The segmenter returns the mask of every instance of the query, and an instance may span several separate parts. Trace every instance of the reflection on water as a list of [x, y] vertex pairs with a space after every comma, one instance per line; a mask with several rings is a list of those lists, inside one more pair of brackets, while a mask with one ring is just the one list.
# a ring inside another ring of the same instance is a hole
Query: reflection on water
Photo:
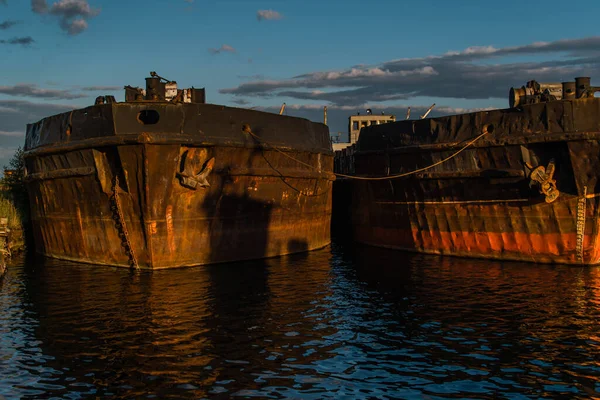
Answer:
[[138, 398], [228, 398], [234, 396], [272, 398], [536, 398], [540, 396], [579, 398], [600, 397], [600, 269], [470, 260], [416, 255], [380, 249], [335, 244], [330, 248], [306, 254], [260, 261], [137, 274], [125, 270], [37, 259], [18, 260], [0, 280], [0, 396], [28, 398], [81, 398], [95, 396]]

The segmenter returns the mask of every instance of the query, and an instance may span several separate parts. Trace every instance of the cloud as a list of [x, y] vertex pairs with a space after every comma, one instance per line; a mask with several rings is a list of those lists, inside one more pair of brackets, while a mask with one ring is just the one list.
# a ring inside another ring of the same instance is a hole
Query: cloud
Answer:
[[247, 100], [243, 99], [235, 99], [231, 101], [237, 105], [243, 106], [247, 106], [247, 105], [251, 104], [251, 102]]
[[254, 75], [240, 75], [236, 76], [240, 79], [249, 80], [260, 80], [264, 79], [264, 75], [260, 74], [256, 74]]
[[36, 41], [31, 37], [29, 36], [25, 37], [17, 37], [6, 40], [0, 40], [0, 44], [19, 45], [26, 47], [30, 45]]
[[73, 99], [87, 97], [87, 95], [82, 94], [72, 93], [66, 90], [48, 89], [40, 88], [34, 84], [23, 83], [25, 84], [17, 84], [13, 86], [0, 86], [0, 94], [3, 94], [13, 96], [18, 96], [51, 99]]
[[236, 49], [229, 45], [225, 44], [223, 44], [220, 48], [216, 49], [214, 48], [210, 48], [208, 49], [209, 53], [213, 54], [214, 55], [219, 54], [224, 52], [235, 53], [236, 53]]
[[79, 106], [64, 104], [41, 102], [35, 102], [24, 100], [6, 100], [0, 99], [0, 130], [5, 131], [24, 131], [27, 123], [35, 122], [45, 117], [79, 108]]
[[123, 89], [123, 86], [88, 86], [90, 87], [85, 87], [81, 88], [81, 90], [86, 91], [114, 91]]
[[0, 24], [0, 30], [6, 30], [22, 22], [23, 21], [11, 20], [7, 20], [1, 23]]
[[0, 136], [17, 137], [24, 138], [25, 136], [25, 132], [23, 131], [4, 131], [0, 130]]
[[31, 0], [32, 11], [35, 13], [43, 14], [48, 12], [48, 6], [46, 0]]
[[87, 0], [59, 0], [55, 2], [49, 8], [47, 0], [31, 0], [32, 11], [39, 14], [49, 14], [59, 19], [59, 24], [62, 29], [71, 35], [76, 35], [84, 31], [88, 28], [88, 24], [87, 20], [96, 16], [100, 13], [100, 9], [95, 9], [90, 6]]
[[70, 21], [66, 20], [61, 20], [61, 28], [66, 31], [71, 35], [75, 35], [80, 33], [87, 29], [88, 25], [87, 21], [81, 18], [77, 18]]
[[[444, 54], [417, 58], [407, 58], [392, 60], [376, 65], [358, 65], [335, 71], [315, 71], [279, 80], [259, 79], [244, 83], [232, 88], [221, 89], [219, 93], [263, 98], [290, 97], [296, 99], [328, 102], [335, 105], [355, 105], [403, 100], [420, 97], [463, 99], [506, 99], [510, 87], [523, 85], [527, 81], [533, 79], [543, 82], [571, 81], [575, 76], [593, 76], [600, 67], [600, 36], [585, 38], [532, 43], [528, 45], [499, 48], [491, 46], [479, 46], [469, 47], [461, 51], [451, 51]], [[519, 57], [533, 57], [541, 61], [517, 61]]]
[[283, 17], [279, 12], [272, 10], [258, 10], [256, 16], [258, 21], [267, 20], [279, 20], [283, 18]]
[[0, 106], [0, 113], [17, 113], [20, 111], [16, 108], [3, 106]]

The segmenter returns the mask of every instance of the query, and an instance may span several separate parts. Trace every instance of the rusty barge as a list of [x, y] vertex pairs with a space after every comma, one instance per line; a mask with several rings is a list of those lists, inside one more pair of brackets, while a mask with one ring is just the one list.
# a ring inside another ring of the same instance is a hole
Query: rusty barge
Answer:
[[151, 73], [145, 89], [125, 86], [125, 102], [116, 102], [113, 96], [99, 96], [93, 106], [45, 118], [27, 127], [25, 150], [26, 175], [25, 179], [30, 199], [31, 215], [36, 252], [54, 258], [97, 264], [148, 269], [159, 269], [271, 257], [316, 249], [330, 243], [331, 189], [333, 179], [333, 156], [327, 126], [302, 119], [253, 110], [206, 104], [204, 89], [177, 89], [176, 83]]
[[418, 120], [407, 120], [363, 128], [353, 153], [352, 202], [351, 206], [353, 233], [356, 241], [370, 245], [443, 255], [552, 263], [594, 265], [600, 262], [600, 99], [593, 96], [600, 88], [590, 86], [590, 78], [578, 78], [573, 82], [547, 86], [531, 80], [525, 87], [510, 90], [510, 108]]

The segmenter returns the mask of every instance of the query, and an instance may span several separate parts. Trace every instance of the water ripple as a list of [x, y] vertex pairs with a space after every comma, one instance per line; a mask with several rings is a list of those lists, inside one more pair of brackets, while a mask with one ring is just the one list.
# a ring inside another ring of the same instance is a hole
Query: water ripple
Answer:
[[414, 255], [379, 249], [335, 244], [330, 248], [302, 255], [259, 261], [150, 273], [133, 274], [126, 270], [31, 258], [15, 260], [0, 282], [0, 395], [9, 398], [225, 398], [400, 398], [404, 399], [479, 398], [600, 398], [600, 324], [600, 269], [469, 260]]

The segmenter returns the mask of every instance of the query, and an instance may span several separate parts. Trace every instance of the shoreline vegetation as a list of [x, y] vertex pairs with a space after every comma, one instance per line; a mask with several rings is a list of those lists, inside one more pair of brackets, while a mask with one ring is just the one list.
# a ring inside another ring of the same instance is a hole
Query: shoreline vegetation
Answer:
[[0, 182], [0, 276], [5, 272], [7, 260], [12, 256], [25, 250], [26, 246], [26, 232], [29, 221], [29, 208], [27, 192], [23, 181], [25, 168], [22, 148], [18, 148], [8, 166], [4, 166], [4, 175]]

